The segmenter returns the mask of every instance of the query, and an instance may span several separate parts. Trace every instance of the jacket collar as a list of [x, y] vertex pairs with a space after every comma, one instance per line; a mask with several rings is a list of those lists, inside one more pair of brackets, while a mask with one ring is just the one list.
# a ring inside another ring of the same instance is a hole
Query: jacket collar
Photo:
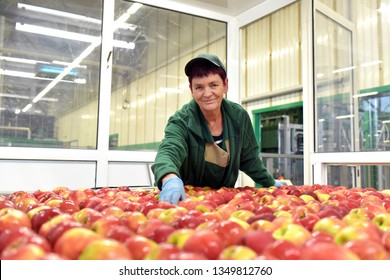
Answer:
[[[205, 125], [205, 120], [201, 112], [199, 107], [193, 98], [189, 103], [189, 111], [192, 116], [188, 121], [188, 126], [191, 131], [195, 134], [202, 138], [203, 138], [202, 128], [203, 129], [202, 123]], [[233, 107], [230, 102], [225, 99], [223, 99], [222, 103], [222, 107], [224, 118], [229, 118], [235, 128], [239, 126], [239, 121], [241, 118], [241, 112]], [[224, 130], [226, 127], [224, 123]]]

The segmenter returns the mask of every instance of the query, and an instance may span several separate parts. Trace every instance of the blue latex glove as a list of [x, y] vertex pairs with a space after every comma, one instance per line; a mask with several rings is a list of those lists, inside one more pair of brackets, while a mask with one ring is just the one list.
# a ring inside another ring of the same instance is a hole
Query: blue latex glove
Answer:
[[183, 181], [180, 178], [176, 177], [175, 177], [167, 179], [162, 186], [162, 189], [161, 189], [159, 201], [165, 201], [174, 204], [178, 204], [179, 200], [182, 200], [186, 198]]
[[287, 182], [286, 182], [279, 180], [275, 179], [275, 181], [274, 186], [278, 188], [279, 187], [283, 185], [287, 185]]

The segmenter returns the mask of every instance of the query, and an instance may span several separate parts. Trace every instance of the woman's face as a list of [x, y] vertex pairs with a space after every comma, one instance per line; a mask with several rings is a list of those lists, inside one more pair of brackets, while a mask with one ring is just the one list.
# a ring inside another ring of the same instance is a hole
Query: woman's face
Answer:
[[218, 74], [211, 74], [204, 77], [194, 77], [190, 86], [190, 88], [193, 97], [204, 114], [211, 113], [215, 112], [220, 110], [220, 107], [225, 94], [228, 90], [228, 78], [224, 82]]

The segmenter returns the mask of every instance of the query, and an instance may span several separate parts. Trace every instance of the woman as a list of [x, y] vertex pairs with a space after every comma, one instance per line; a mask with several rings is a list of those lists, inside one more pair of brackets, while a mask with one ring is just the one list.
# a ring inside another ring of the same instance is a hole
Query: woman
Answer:
[[242, 106], [224, 98], [228, 90], [228, 81], [225, 67], [217, 56], [208, 54], [200, 54], [188, 62], [185, 68], [185, 73], [189, 79], [189, 85], [193, 99], [173, 115], [169, 119], [165, 129], [165, 136], [159, 148], [152, 169], [156, 180], [156, 184], [161, 191], [160, 196], [160, 201], [166, 201], [175, 204], [186, 197], [183, 185], [206, 186], [214, 188], [225, 187], [234, 187], [239, 174], [239, 170], [243, 171], [257, 183], [265, 187], [273, 186], [277, 187], [286, 183], [274, 179], [265, 168], [259, 156], [259, 147], [257, 143], [249, 115]]

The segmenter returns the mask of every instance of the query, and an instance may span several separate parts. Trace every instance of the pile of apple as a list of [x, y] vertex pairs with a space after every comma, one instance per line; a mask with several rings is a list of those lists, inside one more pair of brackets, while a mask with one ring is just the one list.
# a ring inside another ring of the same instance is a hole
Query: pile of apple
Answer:
[[176, 205], [158, 201], [159, 190], [133, 189], [128, 187], [89, 189], [71, 189], [64, 187], [32, 192], [20, 191], [0, 196], [0, 259], [81, 260], [85, 259], [138, 260], [276, 260], [332, 260], [337, 259], [390, 260], [390, 189], [379, 191], [372, 188], [348, 188], [344, 186], [311, 185], [264, 188], [243, 187], [215, 189], [185, 185], [187, 198]]

